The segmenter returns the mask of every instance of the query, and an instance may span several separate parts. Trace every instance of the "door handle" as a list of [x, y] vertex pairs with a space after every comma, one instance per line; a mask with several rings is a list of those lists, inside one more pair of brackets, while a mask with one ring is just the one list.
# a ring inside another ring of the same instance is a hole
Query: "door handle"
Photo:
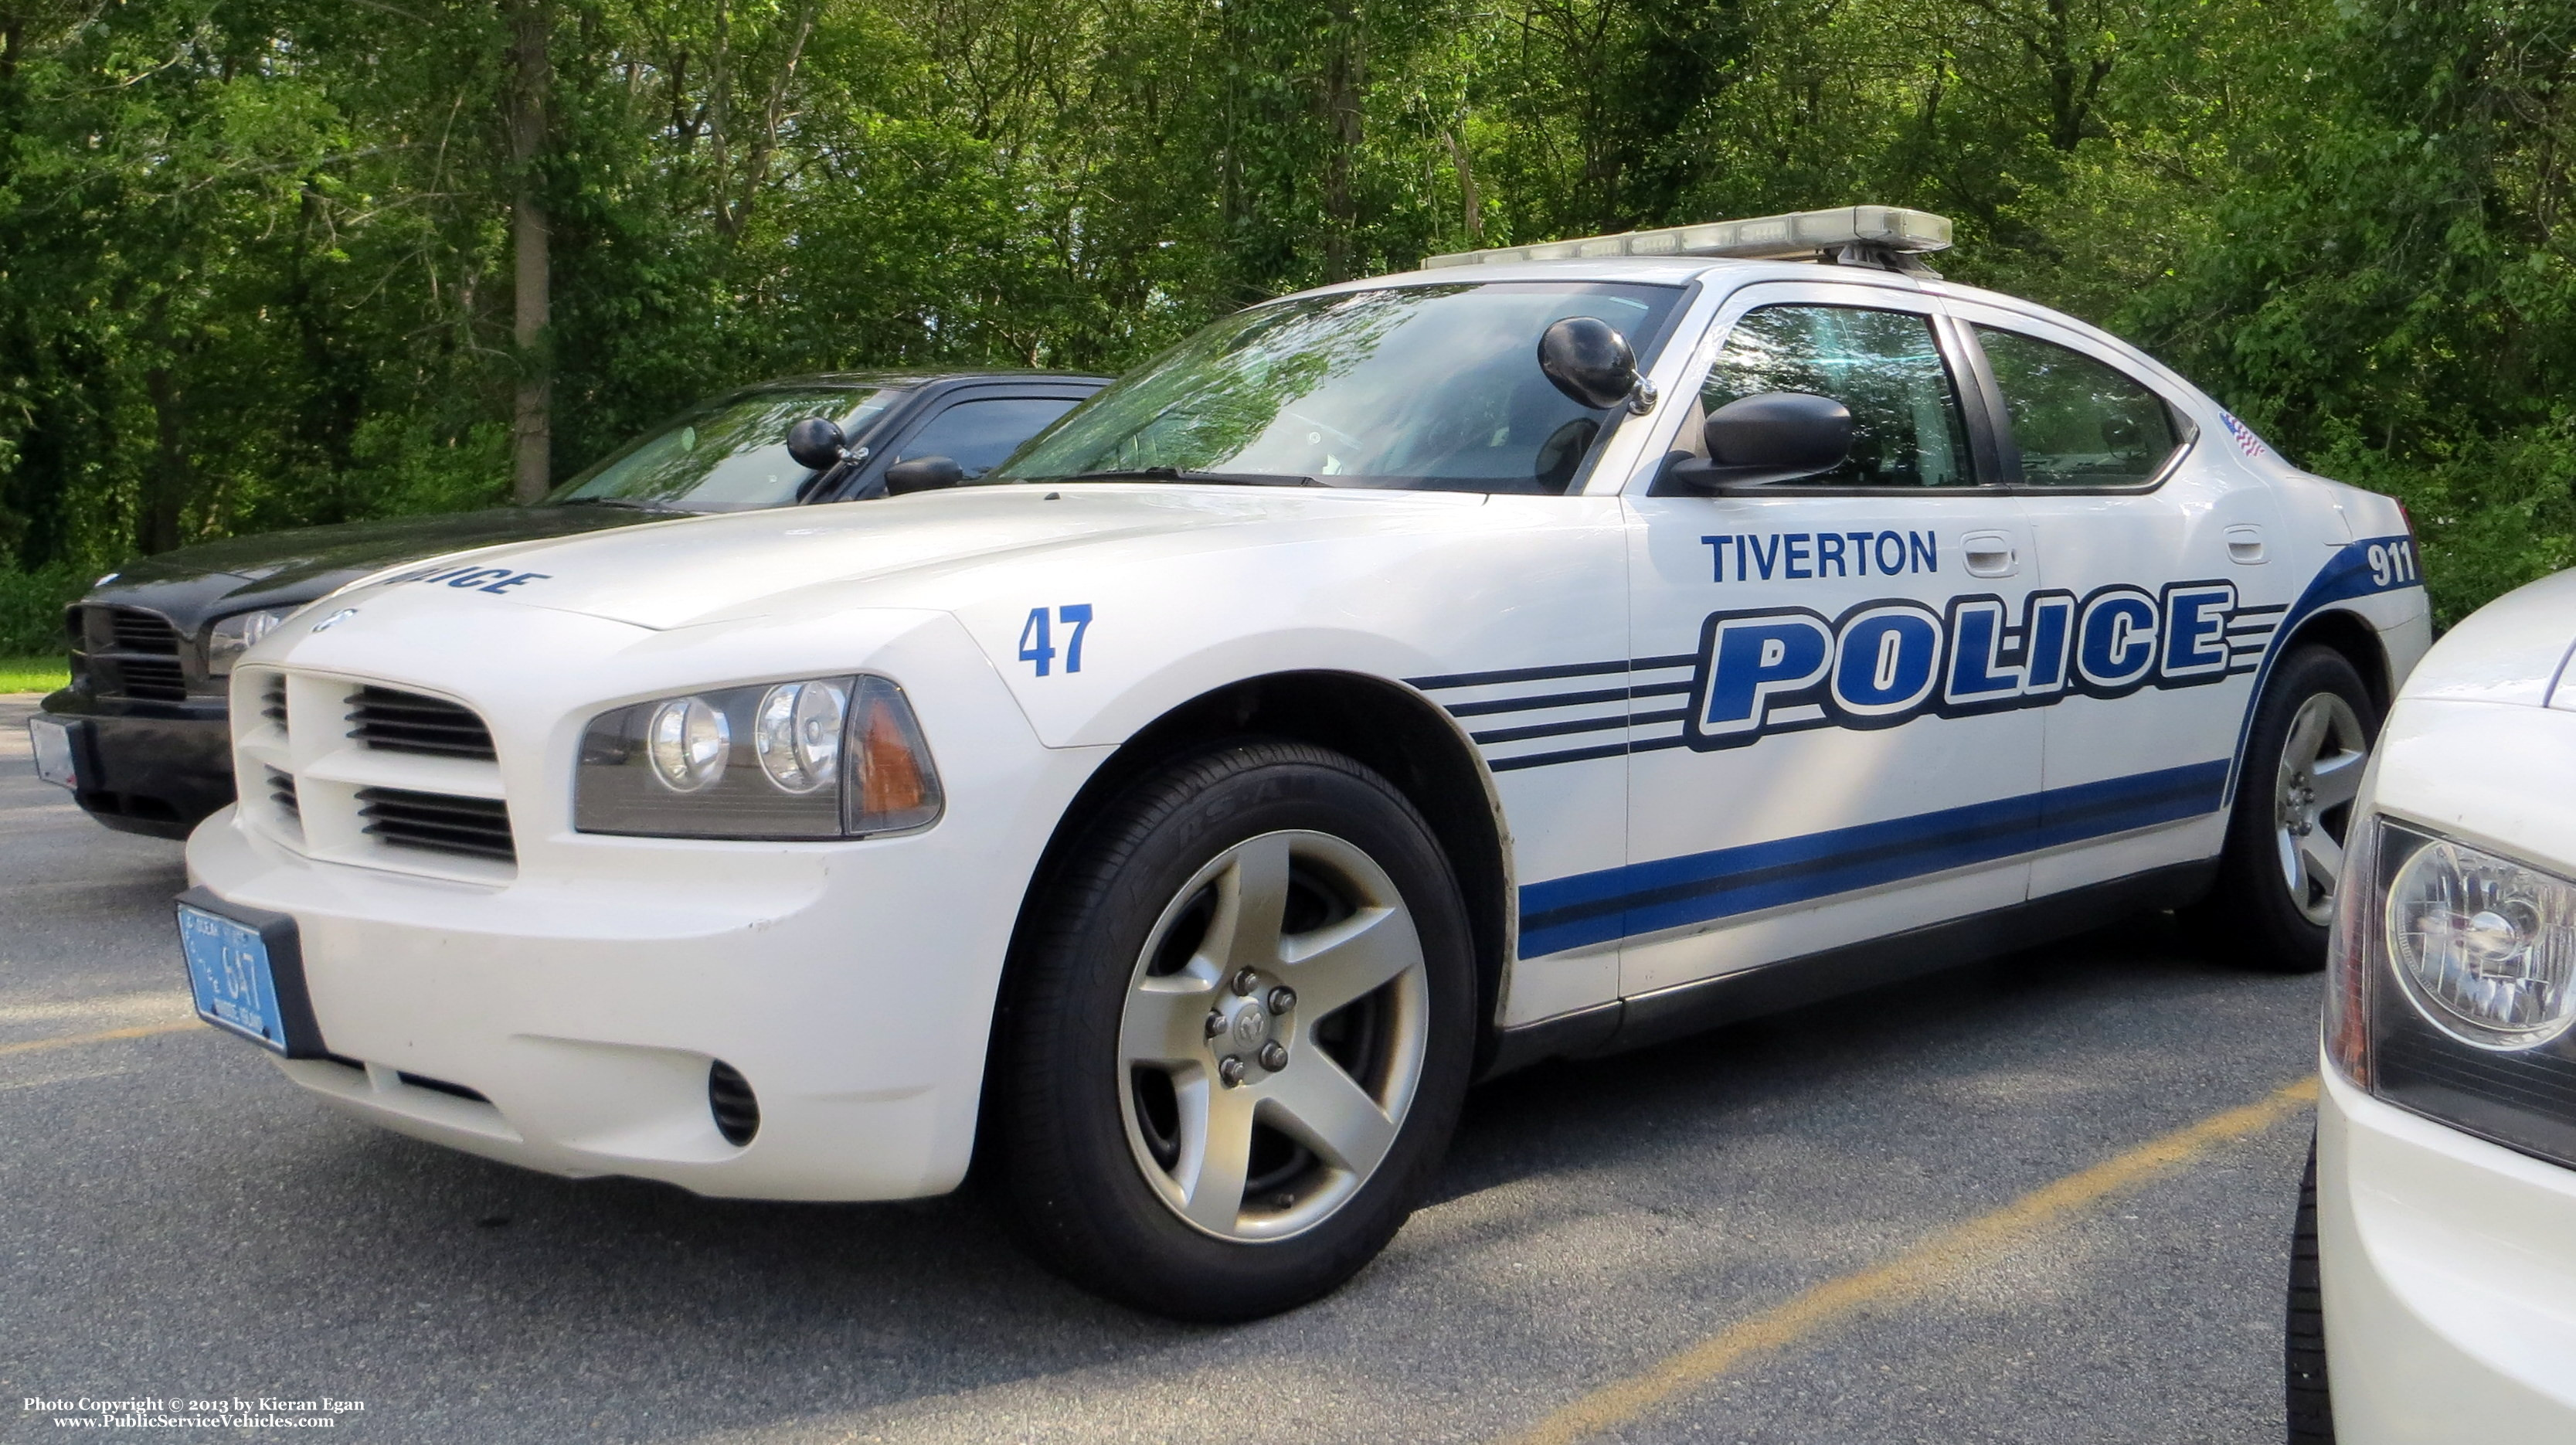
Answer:
[[1961, 540], [1965, 569], [1972, 575], [1991, 578], [2013, 575], [2018, 569], [2018, 555], [2011, 539], [2003, 533], [1968, 533]]
[[2241, 565], [2257, 565], [2266, 561], [2266, 548], [2262, 527], [2250, 524], [2239, 524], [2225, 528], [2224, 535], [2231, 562]]

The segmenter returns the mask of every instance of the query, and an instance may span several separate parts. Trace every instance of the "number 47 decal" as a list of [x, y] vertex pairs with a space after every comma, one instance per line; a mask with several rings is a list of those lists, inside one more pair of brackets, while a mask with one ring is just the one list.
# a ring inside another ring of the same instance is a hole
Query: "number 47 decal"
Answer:
[[[1051, 639], [1050, 610], [1042, 606], [1030, 610], [1019, 640], [1018, 659], [1034, 664], [1034, 676], [1047, 677], [1058, 652]], [[1092, 620], [1093, 610], [1091, 604], [1072, 604], [1054, 608], [1054, 619], [1072, 629], [1063, 651], [1065, 673], [1078, 673], [1082, 666], [1084, 635]]]

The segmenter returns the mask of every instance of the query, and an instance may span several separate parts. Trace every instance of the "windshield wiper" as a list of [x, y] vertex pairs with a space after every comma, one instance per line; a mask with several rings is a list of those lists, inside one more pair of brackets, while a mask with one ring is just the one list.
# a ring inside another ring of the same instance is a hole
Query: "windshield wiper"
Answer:
[[1319, 487], [1328, 485], [1311, 476], [1288, 474], [1207, 471], [1169, 467], [1095, 470], [1036, 480], [1055, 481], [1096, 481], [1135, 480], [1177, 482], [1209, 482], [1246, 485]]
[[645, 500], [608, 496], [568, 498], [553, 505], [570, 506], [582, 505], [601, 506], [678, 514], [688, 510]]

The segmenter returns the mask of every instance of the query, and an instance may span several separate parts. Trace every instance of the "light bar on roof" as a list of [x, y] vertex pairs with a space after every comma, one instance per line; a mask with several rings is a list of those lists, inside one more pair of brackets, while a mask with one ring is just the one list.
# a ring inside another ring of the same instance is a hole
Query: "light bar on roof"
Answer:
[[1949, 248], [1953, 226], [1947, 217], [1907, 208], [1864, 205], [1466, 252], [1426, 257], [1422, 269], [1527, 261], [1674, 256], [1762, 259], [1801, 258], [1842, 246], [1867, 245], [1901, 253], [1921, 253]]

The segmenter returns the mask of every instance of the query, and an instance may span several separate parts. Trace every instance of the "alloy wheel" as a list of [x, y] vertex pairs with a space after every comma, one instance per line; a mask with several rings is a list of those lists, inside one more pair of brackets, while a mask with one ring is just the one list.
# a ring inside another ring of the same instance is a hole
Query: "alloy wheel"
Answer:
[[1288, 1238], [1328, 1218], [1367, 1184], [1395, 1141], [1421, 1078], [1429, 1025], [1428, 973], [1415, 923], [1390, 876], [1360, 849], [1324, 833], [1281, 830], [1241, 841], [1210, 860], [1169, 900], [1133, 968], [1119, 1031], [1122, 1112], [1134, 1162], [1165, 1205], [1193, 1227], [1223, 1240], [1256, 1242]]
[[2275, 792], [2275, 832], [2278, 862], [2292, 902], [2312, 924], [2330, 924], [2336, 891], [2343, 869], [2350, 812], [2368, 761], [2368, 737], [2352, 705], [2332, 692], [2311, 695], [2294, 715], [2286, 735], [2277, 772]]

